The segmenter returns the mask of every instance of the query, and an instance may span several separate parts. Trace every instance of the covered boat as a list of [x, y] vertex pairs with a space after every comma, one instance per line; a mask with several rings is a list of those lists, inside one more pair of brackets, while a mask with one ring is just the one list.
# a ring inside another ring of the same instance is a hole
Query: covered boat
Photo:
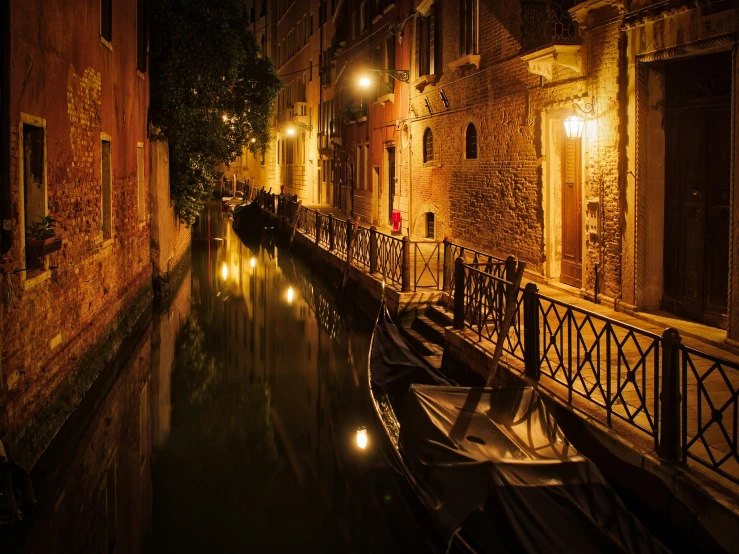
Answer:
[[389, 317], [383, 303], [372, 340], [370, 363], [371, 390], [377, 415], [386, 435], [385, 446], [436, 522], [443, 538], [450, 545], [455, 542], [474, 552], [667, 552], [666, 548], [639, 522], [605, 480], [596, 466], [573, 447], [559, 427], [553, 413], [533, 387], [474, 388], [457, 386], [413, 352]]
[[234, 217], [233, 227], [239, 234], [248, 235], [254, 233], [260, 233], [264, 225], [264, 217], [257, 201], [252, 201], [241, 204], [234, 209]]

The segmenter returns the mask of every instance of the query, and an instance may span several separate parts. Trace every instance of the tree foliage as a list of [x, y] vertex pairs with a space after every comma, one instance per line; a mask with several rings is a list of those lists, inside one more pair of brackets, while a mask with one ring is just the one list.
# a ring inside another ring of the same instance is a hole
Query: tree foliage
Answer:
[[282, 85], [270, 59], [260, 56], [260, 49], [250, 29], [247, 8], [243, 0], [154, 0], [151, 5], [150, 69], [151, 89], [151, 123], [169, 142], [170, 183], [176, 211], [185, 222], [192, 223], [212, 190], [216, 164], [232, 162], [246, 145], [252, 152], [265, 152], [269, 142], [270, 123], [275, 98]]

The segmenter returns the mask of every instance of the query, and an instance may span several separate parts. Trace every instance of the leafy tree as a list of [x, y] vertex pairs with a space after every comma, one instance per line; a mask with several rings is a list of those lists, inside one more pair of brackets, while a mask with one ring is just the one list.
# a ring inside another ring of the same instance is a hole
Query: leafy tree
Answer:
[[234, 161], [245, 145], [253, 152], [264, 152], [268, 145], [270, 124], [275, 98], [282, 85], [270, 59], [260, 56], [260, 49], [250, 29], [246, 3], [241, 0], [153, 0], [151, 7], [150, 71], [151, 87], [151, 121], [157, 133], [167, 137], [170, 147], [170, 169], [171, 191], [177, 213], [186, 223], [192, 223], [212, 190], [216, 164]]

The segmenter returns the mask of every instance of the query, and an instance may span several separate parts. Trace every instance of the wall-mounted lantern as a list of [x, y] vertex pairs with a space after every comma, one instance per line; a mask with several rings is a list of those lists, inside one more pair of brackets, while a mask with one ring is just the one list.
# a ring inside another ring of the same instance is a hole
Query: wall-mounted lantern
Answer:
[[573, 102], [573, 112], [571, 116], [567, 117], [564, 121], [565, 132], [568, 139], [579, 138], [581, 137], [584, 129], [585, 123], [584, 119], [577, 114], [577, 110], [579, 110], [584, 114], [590, 116], [594, 115], [595, 112], [594, 103], [586, 103], [584, 108], [579, 106], [579, 104]]

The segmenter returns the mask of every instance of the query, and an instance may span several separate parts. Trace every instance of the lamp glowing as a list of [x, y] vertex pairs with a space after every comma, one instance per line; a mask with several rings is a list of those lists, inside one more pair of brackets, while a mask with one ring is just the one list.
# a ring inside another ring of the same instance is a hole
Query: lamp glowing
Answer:
[[295, 135], [295, 129], [291, 127], [287, 129], [287, 133], [290, 137], [291, 136]]
[[289, 305], [291, 305], [294, 298], [294, 291], [292, 287], [289, 287], [287, 291], [287, 301]]
[[252, 269], [256, 267], [257, 261], [255, 257], [252, 257], [250, 260], [250, 266]]
[[366, 427], [359, 427], [356, 432], [356, 444], [358, 448], [363, 450], [366, 449], [368, 442], [368, 438], [367, 431]]
[[256, 138], [251, 138], [251, 143], [255, 143], [256, 142]]
[[224, 262], [221, 267], [221, 276], [224, 281], [228, 279], [229, 272], [227, 264]]
[[572, 115], [565, 119], [564, 124], [566, 136], [570, 139], [575, 138], [581, 138], [584, 127], [584, 120], [580, 117], [573, 113]]
[[371, 84], [371, 80], [367, 77], [361, 77], [359, 81], [359, 85], [362, 87], [369, 87]]

